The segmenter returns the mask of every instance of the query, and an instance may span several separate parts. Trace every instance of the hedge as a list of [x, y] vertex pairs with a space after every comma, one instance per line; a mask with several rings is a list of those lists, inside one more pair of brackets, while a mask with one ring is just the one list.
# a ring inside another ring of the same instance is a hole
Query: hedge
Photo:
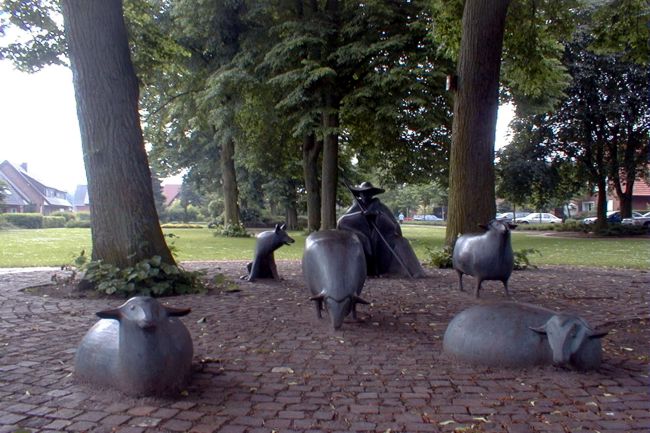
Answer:
[[43, 216], [39, 213], [5, 213], [1, 215], [3, 220], [17, 227], [30, 229], [35, 228], [43, 228]]
[[62, 216], [44, 216], [43, 219], [43, 228], [61, 228], [65, 227], [66, 223], [66, 218]]

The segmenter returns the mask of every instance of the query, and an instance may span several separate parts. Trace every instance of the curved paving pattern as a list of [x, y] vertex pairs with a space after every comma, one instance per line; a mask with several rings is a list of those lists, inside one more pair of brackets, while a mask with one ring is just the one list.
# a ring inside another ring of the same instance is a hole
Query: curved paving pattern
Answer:
[[[428, 270], [429, 277], [415, 282], [407, 279], [368, 279], [362, 296], [373, 304], [360, 307], [362, 322], [346, 322], [340, 332], [331, 331], [326, 320], [318, 321], [303, 285], [299, 262], [278, 262], [282, 283], [236, 281], [241, 291], [177, 297], [164, 300], [175, 306], [191, 306], [194, 312], [183, 318], [194, 338], [194, 381], [182, 394], [169, 399], [128, 398], [110, 390], [97, 390], [75, 382], [72, 376], [74, 350], [85, 332], [96, 320], [94, 312], [122, 301], [54, 298], [27, 294], [20, 289], [49, 282], [53, 270], [0, 272], [0, 432], [222, 432], [227, 433], [354, 432], [650, 432], [650, 408], [648, 366], [650, 332], [648, 328], [650, 279], [648, 272], [618, 270], [579, 270], [557, 267], [514, 273], [510, 283], [515, 299], [578, 312], [593, 325], [605, 325], [612, 329], [605, 342], [604, 364], [600, 371], [585, 374], [549, 367], [520, 370], [502, 370], [453, 364], [441, 354], [443, 332], [454, 314], [476, 302], [469, 294], [458, 293], [453, 271]], [[244, 262], [232, 264], [190, 264], [191, 268], [209, 266], [209, 274], [224, 273], [235, 280], [244, 270]], [[481, 299], [503, 299], [500, 283], [486, 283]]]

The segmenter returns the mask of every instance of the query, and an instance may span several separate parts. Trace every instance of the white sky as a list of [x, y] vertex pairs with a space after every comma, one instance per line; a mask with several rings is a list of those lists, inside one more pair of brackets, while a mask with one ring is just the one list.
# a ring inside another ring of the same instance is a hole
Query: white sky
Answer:
[[[67, 68], [58, 66], [50, 66], [34, 74], [23, 73], [15, 70], [9, 61], [0, 61], [0, 162], [7, 160], [16, 165], [27, 162], [29, 174], [48, 185], [73, 193], [77, 185], [86, 183], [80, 136], [76, 111], [71, 71]], [[512, 106], [502, 106], [499, 111], [496, 136], [496, 148], [498, 149], [509, 142], [507, 126], [512, 117]], [[180, 178], [170, 179], [166, 183], [181, 183]]]

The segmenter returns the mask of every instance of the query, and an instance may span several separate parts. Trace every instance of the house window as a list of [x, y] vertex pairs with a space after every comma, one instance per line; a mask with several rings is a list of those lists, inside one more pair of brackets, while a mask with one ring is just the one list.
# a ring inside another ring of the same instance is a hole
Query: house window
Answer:
[[583, 202], [582, 205], [582, 211], [585, 212], [590, 212], [594, 210], [595, 206], [595, 202], [591, 201], [589, 202]]

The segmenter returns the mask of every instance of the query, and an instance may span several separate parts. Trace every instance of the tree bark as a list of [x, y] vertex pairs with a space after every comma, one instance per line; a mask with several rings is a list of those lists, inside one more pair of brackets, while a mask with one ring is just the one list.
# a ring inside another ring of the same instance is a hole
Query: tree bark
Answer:
[[505, 21], [509, 0], [502, 0], [487, 2], [480, 0], [467, 0], [463, 12], [461, 45], [457, 71], [457, 91], [455, 96], [452, 141], [450, 156], [450, 184], [448, 222], [446, 233], [446, 245], [453, 245], [459, 234], [477, 231], [477, 224], [484, 223], [495, 217], [495, 199], [494, 147], [498, 101], [499, 78]]
[[338, 181], [338, 105], [337, 99], [331, 92], [326, 97], [326, 111], [323, 116], [323, 122], [327, 132], [323, 144], [322, 177], [321, 200], [321, 230], [336, 229], [336, 200]]
[[307, 201], [308, 233], [319, 230], [321, 222], [321, 205], [319, 173], [319, 168], [318, 164], [320, 155], [322, 148], [322, 141], [316, 140], [314, 133], [304, 135], [302, 150], [302, 160], [303, 172], [307, 197]]
[[139, 87], [130, 56], [121, 0], [63, 0], [62, 6], [75, 92], [90, 202], [92, 245], [92, 259], [115, 265], [122, 268], [130, 266], [144, 259], [159, 255], [167, 264], [175, 264], [161, 230], [153, 196], [151, 175], [141, 129], [138, 109]]
[[224, 225], [240, 225], [238, 202], [238, 192], [234, 159], [235, 145], [234, 140], [229, 138], [224, 141], [221, 148], [221, 159], [220, 159], [222, 175], [224, 203]]

